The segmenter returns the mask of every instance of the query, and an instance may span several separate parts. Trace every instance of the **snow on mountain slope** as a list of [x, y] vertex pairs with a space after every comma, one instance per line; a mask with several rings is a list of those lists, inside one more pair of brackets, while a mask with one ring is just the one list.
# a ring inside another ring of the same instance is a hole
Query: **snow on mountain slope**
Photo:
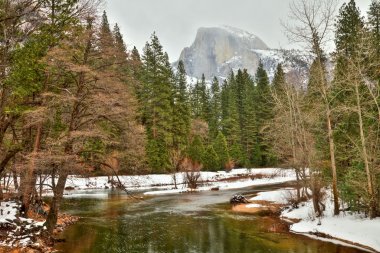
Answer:
[[[304, 53], [298, 50], [286, 50], [270, 49], [258, 36], [243, 30], [237, 28], [226, 26], [222, 27], [199, 28], [195, 39], [192, 45], [183, 49], [179, 59], [184, 62], [187, 74], [191, 77], [200, 78], [202, 74], [205, 74], [206, 79], [210, 80], [215, 76], [220, 79], [224, 79], [229, 75], [231, 71], [236, 71], [239, 69], [246, 69], [253, 77], [261, 60], [271, 80], [278, 63], [282, 63], [286, 73], [293, 72], [300, 76], [306, 76], [309, 66], [312, 60], [311, 56]], [[178, 62], [176, 62], [172, 65], [176, 66]]]

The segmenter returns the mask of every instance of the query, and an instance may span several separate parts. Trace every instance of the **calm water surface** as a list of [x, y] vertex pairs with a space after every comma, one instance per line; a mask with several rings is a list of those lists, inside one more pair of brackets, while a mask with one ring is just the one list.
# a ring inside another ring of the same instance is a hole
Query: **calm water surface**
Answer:
[[80, 221], [66, 230], [62, 236], [67, 241], [56, 246], [59, 251], [70, 253], [144, 253], [251, 253], [282, 252], [297, 253], [355, 253], [363, 251], [284, 232], [280, 233], [269, 232], [270, 228], [274, 223], [278, 223], [277, 219], [256, 215], [245, 215], [232, 212], [228, 203], [230, 197], [235, 193], [254, 194], [258, 191], [274, 190], [276, 186], [268, 187], [252, 188], [244, 192], [236, 190], [232, 191], [208, 192], [153, 197], [142, 201], [129, 200], [125, 194], [115, 194], [108, 191], [89, 192], [85, 194], [66, 199], [62, 208], [67, 212], [83, 217]]

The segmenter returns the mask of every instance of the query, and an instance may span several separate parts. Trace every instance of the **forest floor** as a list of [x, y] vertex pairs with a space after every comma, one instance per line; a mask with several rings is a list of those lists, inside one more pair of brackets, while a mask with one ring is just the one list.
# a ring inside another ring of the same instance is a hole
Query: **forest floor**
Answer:
[[278, 190], [258, 193], [257, 196], [250, 199], [248, 204], [241, 204], [233, 207], [233, 211], [248, 213], [255, 213], [265, 211], [270, 211], [279, 215], [284, 220], [290, 223], [290, 232], [301, 234], [317, 239], [328, 241], [339, 244], [346, 245], [351, 245], [372, 252], [380, 252], [380, 218], [370, 219], [363, 214], [348, 212], [343, 212], [338, 216], [333, 216], [333, 202], [331, 194], [326, 189], [326, 208], [322, 218], [316, 218], [314, 214], [312, 201], [310, 200], [298, 204], [298, 208], [292, 207], [289, 203], [296, 195], [296, 190], [292, 188], [285, 188]]

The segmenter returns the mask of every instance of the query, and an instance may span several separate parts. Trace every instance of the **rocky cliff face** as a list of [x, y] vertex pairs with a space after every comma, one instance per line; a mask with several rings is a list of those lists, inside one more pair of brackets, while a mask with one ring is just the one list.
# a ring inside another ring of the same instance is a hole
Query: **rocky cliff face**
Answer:
[[227, 27], [214, 27], [212, 28], [199, 28], [195, 40], [191, 46], [184, 48], [180, 56], [179, 60], [184, 61], [187, 73], [191, 77], [199, 78], [204, 73], [207, 80], [216, 76], [222, 79], [226, 78], [232, 70], [235, 71], [246, 68], [250, 74], [254, 75], [257, 69], [260, 59], [271, 78], [278, 63], [283, 63], [285, 71], [289, 72], [295, 69], [304, 72], [310, 63], [310, 57], [302, 55], [301, 51], [291, 50], [275, 50], [271, 49], [258, 37], [250, 33], [237, 28]]

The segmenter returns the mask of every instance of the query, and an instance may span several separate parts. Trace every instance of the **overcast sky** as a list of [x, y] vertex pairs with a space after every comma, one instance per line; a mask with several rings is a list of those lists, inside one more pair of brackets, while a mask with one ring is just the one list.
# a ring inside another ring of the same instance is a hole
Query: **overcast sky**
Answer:
[[[293, 0], [106, 0], [106, 9], [110, 24], [118, 23], [121, 28], [125, 41], [129, 47], [136, 46], [140, 52], [154, 30], [156, 32], [164, 48], [168, 53], [171, 61], [177, 60], [183, 48], [191, 45], [195, 38], [196, 32], [199, 27], [210, 27], [224, 25], [232, 26], [246, 30], [258, 36], [271, 48], [288, 48], [295, 47], [295, 45], [290, 45], [281, 27], [280, 20], [286, 20], [289, 3]], [[363, 16], [366, 13], [371, 0], [356, 0]]]

